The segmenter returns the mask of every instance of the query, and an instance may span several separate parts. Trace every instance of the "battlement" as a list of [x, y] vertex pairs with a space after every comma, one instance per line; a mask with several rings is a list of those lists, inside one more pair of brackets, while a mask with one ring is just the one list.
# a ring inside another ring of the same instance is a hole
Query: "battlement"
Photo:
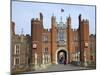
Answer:
[[84, 19], [80, 22], [84, 23], [89, 24], [89, 20], [88, 19]]
[[77, 30], [78, 29], [74, 29], [72, 30], [76, 32]]
[[44, 32], [50, 32], [50, 29], [44, 29]]
[[37, 18], [32, 18], [31, 22], [39, 22], [41, 21]]

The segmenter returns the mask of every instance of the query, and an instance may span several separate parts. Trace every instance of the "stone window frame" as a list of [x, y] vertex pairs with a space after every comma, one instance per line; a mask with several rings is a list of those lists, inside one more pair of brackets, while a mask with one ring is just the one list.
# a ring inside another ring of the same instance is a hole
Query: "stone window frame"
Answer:
[[14, 57], [14, 65], [19, 65], [20, 63], [20, 57]]
[[20, 44], [15, 44], [14, 50], [14, 54], [20, 54]]
[[43, 42], [48, 42], [48, 35], [49, 34], [45, 33], [43, 35]]
[[58, 29], [57, 32], [57, 41], [67, 41], [67, 37], [66, 32], [67, 34], [66, 29]]
[[46, 47], [44, 51], [44, 53], [48, 54], [48, 47]]

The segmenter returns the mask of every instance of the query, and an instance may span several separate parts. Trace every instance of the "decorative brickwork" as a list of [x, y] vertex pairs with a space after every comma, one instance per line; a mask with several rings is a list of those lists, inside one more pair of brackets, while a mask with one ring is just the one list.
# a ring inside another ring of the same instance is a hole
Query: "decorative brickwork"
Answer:
[[[66, 61], [66, 64], [69, 64], [75, 61], [76, 61], [80, 62], [82, 66], [87, 66], [92, 63], [95, 63], [96, 58], [95, 57], [95, 53], [92, 52], [95, 52], [96, 43], [95, 36], [91, 35], [89, 37], [89, 21], [87, 20], [81, 19], [81, 15], [80, 14], [78, 18], [79, 22], [79, 26], [78, 29], [72, 29], [71, 19], [72, 19], [70, 15], [69, 16], [66, 20], [66, 21], [65, 25], [62, 21], [62, 17], [61, 16], [61, 20], [58, 24], [56, 21], [56, 17], [54, 16], [55, 15], [51, 16], [51, 29], [47, 29], [43, 28], [43, 16], [41, 12], [40, 14], [40, 18], [32, 19], [31, 20], [31, 36], [26, 35], [26, 36], [22, 34], [23, 35], [19, 35], [15, 34], [15, 24], [13, 21], [11, 24], [11, 36], [12, 34], [11, 41], [11, 67], [16, 70], [15, 68], [23, 66], [26, 67], [28, 66], [28, 69], [35, 70], [44, 68], [49, 65], [52, 64], [64, 64]], [[19, 44], [20, 46], [19, 55], [15, 55], [14, 53], [16, 44]], [[16, 65], [15, 62], [16, 57], [20, 57], [19, 58], [17, 62], [19, 62], [19, 65]]]

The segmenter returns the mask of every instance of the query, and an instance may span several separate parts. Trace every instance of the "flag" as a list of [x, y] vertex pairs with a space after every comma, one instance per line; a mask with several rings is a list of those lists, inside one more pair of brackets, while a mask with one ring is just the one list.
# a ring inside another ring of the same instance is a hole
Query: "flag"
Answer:
[[61, 12], [64, 12], [64, 9], [62, 7]]

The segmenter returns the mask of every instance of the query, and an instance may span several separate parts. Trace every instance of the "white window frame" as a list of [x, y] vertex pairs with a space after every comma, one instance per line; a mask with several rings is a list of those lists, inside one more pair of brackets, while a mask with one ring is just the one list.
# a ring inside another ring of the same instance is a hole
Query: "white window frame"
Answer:
[[[14, 54], [20, 54], [20, 44], [15, 44], [14, 50]], [[18, 45], [18, 50], [17, 48]]]
[[[14, 57], [14, 65], [19, 65], [20, 63], [20, 57]], [[19, 59], [19, 64], [16, 64], [16, 59]]]

